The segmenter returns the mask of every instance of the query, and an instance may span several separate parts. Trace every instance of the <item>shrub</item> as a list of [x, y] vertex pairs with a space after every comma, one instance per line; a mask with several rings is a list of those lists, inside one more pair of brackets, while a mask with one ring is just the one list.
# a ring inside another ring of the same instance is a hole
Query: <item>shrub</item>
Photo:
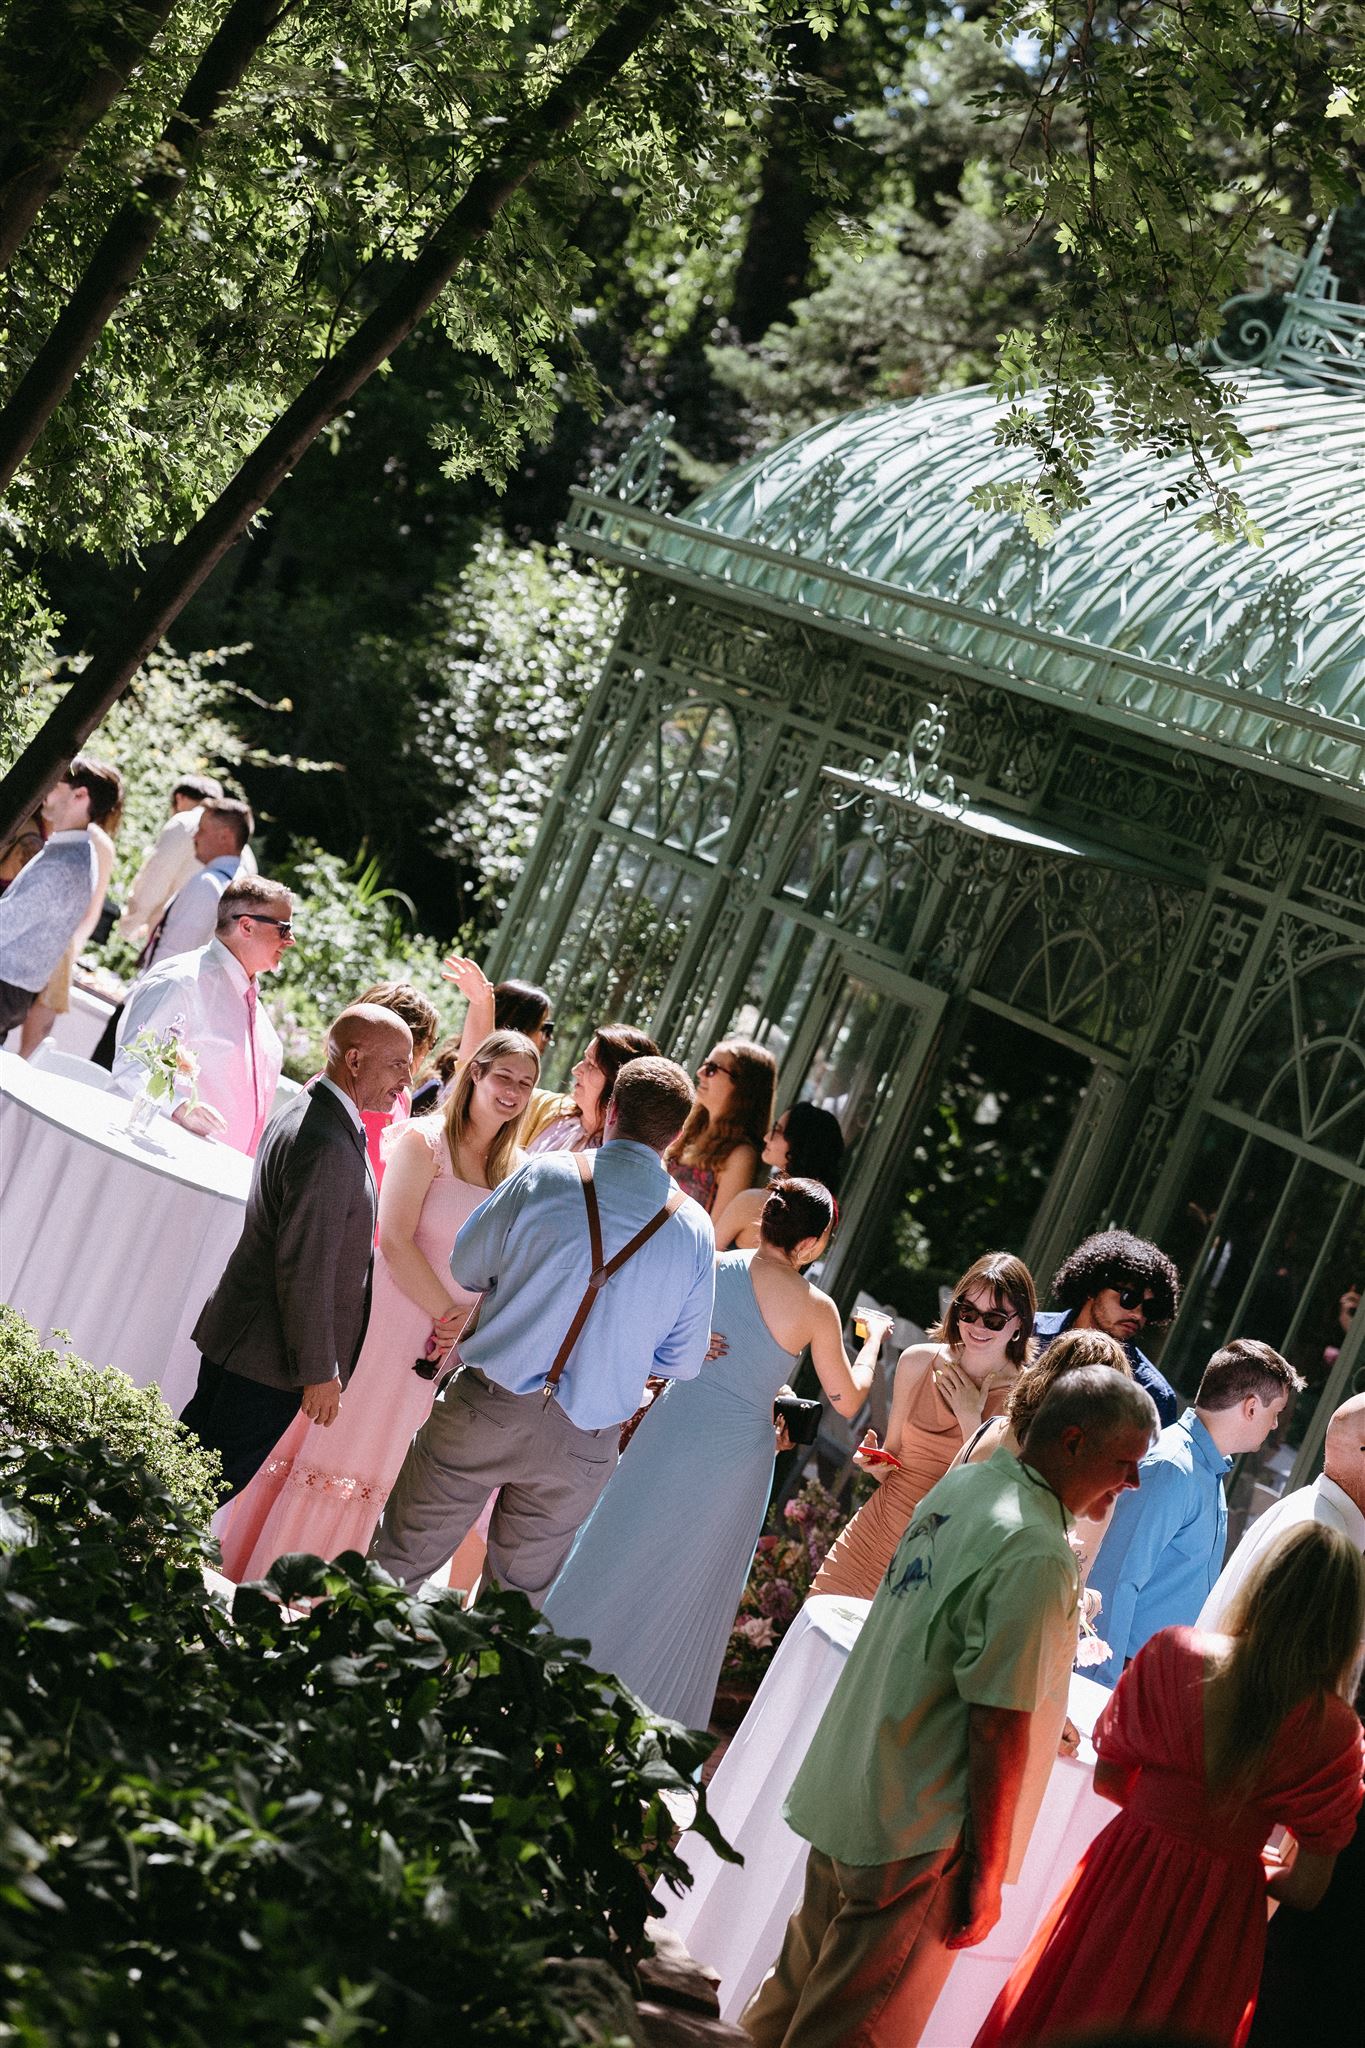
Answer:
[[[680, 1873], [663, 1792], [686, 1792], [705, 1743], [662, 1722], [545, 1629], [520, 1595], [498, 1596], [467, 1614], [453, 1595], [414, 1599], [360, 1559], [284, 1558], [260, 1587], [239, 1590], [231, 1617], [210, 1602], [191, 1564], [197, 1524], [146, 1469], [89, 1438], [74, 1450], [30, 1449], [0, 1467], [0, 1837], [0, 2037], [72, 2048], [217, 2048], [222, 2041], [341, 2042], [369, 2032], [400, 2048], [468, 2040], [486, 2048], [623, 2040], [655, 1879]], [[122, 1529], [159, 1516], [167, 1528], [164, 1556], [131, 1555]], [[293, 1623], [280, 1614], [284, 1599], [307, 1611]]]
[[[220, 1460], [175, 1420], [158, 1387], [137, 1387], [124, 1373], [100, 1368], [43, 1344], [33, 1328], [14, 1308], [0, 1303], [0, 1442], [12, 1450], [51, 1442], [76, 1445], [93, 1439], [124, 1458], [138, 1457], [181, 1514], [207, 1521], [219, 1499]], [[139, 1530], [153, 1550], [170, 1541], [169, 1526], [157, 1518]]]
[[825, 1557], [848, 1516], [833, 1494], [817, 1481], [810, 1482], [792, 1499], [770, 1511], [767, 1530], [760, 1538], [724, 1660], [722, 1679], [741, 1687], [760, 1682], [775, 1649], [803, 1604]]

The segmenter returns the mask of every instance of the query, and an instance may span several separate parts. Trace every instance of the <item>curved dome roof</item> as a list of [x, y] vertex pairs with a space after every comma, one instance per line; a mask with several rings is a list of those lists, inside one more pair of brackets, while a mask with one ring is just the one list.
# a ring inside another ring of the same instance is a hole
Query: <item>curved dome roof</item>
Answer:
[[1264, 547], [1224, 543], [1198, 530], [1199, 503], [1162, 514], [1164, 494], [1184, 468], [1106, 443], [1090, 475], [1091, 504], [1068, 516], [1050, 547], [1029, 542], [1012, 517], [979, 511], [969, 497], [975, 485], [1030, 474], [1028, 454], [994, 444], [1000, 404], [985, 388], [871, 406], [809, 430], [742, 466], [673, 517], [652, 519], [641, 552], [695, 574], [921, 646], [955, 665], [1092, 704], [1106, 713], [1205, 736], [1220, 747], [1359, 785], [1365, 782], [1365, 402], [1251, 370], [1238, 419], [1254, 453], [1235, 483], [1265, 535]]

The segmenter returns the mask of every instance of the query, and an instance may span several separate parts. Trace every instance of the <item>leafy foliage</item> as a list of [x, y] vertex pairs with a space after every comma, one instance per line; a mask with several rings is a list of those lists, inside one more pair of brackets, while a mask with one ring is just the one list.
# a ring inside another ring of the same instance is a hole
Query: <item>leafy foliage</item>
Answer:
[[[138, 1387], [122, 1372], [98, 1369], [77, 1357], [43, 1344], [30, 1324], [13, 1308], [0, 1303], [0, 1440], [9, 1450], [55, 1443], [104, 1445], [116, 1458], [138, 1458], [180, 1515], [207, 1520], [219, 1502], [219, 1460], [176, 1422], [157, 1387]], [[152, 1554], [179, 1556], [173, 1522], [144, 1517], [129, 1526], [130, 1541], [148, 1545]], [[192, 1543], [186, 1555], [196, 1558], [199, 1546]]]
[[757, 1687], [765, 1673], [772, 1655], [804, 1603], [827, 1554], [849, 1515], [827, 1488], [812, 1479], [790, 1500], [770, 1510], [766, 1532], [759, 1538], [755, 1557], [725, 1654], [721, 1680], [741, 1688]]
[[[489, 2048], [622, 2039], [656, 1878], [685, 1878], [662, 1793], [686, 1791], [704, 1742], [658, 1721], [546, 1631], [520, 1595], [500, 1596], [466, 1614], [455, 1596], [412, 1599], [360, 1560], [283, 1559], [262, 1587], [238, 1592], [231, 1619], [211, 1603], [190, 1561], [198, 1529], [143, 1468], [90, 1441], [73, 1450], [33, 1449], [0, 1467], [0, 1790], [8, 1821], [0, 1840], [0, 2019], [15, 2039], [97, 2048], [155, 2040], [164, 2048], [214, 2048], [221, 2039], [340, 2042], [371, 2031], [412, 2048], [462, 2038]], [[162, 1522], [160, 1551], [125, 1533]]]

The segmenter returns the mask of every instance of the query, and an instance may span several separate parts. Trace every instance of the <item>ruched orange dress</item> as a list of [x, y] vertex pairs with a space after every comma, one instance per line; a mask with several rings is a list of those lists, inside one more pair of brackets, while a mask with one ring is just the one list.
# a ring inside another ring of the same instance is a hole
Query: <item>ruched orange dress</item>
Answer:
[[[889, 1469], [885, 1478], [845, 1527], [828, 1554], [812, 1586], [812, 1595], [836, 1594], [856, 1598], [873, 1598], [919, 1501], [941, 1479], [964, 1444], [963, 1431], [952, 1408], [934, 1381], [932, 1357], [917, 1369], [899, 1451], [900, 1467]], [[1009, 1388], [992, 1389], [983, 1412], [983, 1420], [1004, 1412]]]
[[[1147, 2029], [1242, 2048], [1254, 2015], [1266, 1933], [1266, 1877], [1260, 1855], [1274, 1826], [1284, 1825], [1307, 1852], [1337, 1854], [1350, 1842], [1362, 1793], [1361, 1727], [1349, 1704], [1336, 1696], [1299, 1706], [1280, 1727], [1250, 1799], [1211, 1798], [1204, 1767], [1203, 1687], [1209, 1639], [1188, 1628], [1169, 1628], [1152, 1637], [1129, 1667], [1096, 1726], [1095, 1743], [1101, 1757], [1129, 1773], [1121, 1810], [1085, 1852], [978, 2033], [972, 2048], [1024, 2048], [1024, 2044], [1113, 2028]], [[1304, 2042], [1314, 2039], [1311, 2014], [1304, 2014]]]

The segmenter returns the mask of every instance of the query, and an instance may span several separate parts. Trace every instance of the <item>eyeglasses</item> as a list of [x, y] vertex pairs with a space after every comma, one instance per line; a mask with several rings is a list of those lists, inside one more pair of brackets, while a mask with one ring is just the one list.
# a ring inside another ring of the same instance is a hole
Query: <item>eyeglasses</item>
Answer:
[[701, 1062], [697, 1070], [699, 1079], [705, 1079], [718, 1075], [724, 1075], [730, 1078], [734, 1078], [734, 1069], [709, 1059]]
[[1149, 1309], [1153, 1307], [1155, 1298], [1143, 1285], [1131, 1285], [1116, 1290], [1119, 1305], [1124, 1309], [1130, 1311], [1137, 1309], [1147, 1318]]
[[277, 928], [283, 938], [288, 939], [292, 937], [293, 931], [292, 920], [282, 920], [252, 913], [240, 913], [241, 918], [257, 923], [270, 925]]
[[955, 1299], [952, 1305], [959, 1321], [972, 1325], [980, 1324], [995, 1334], [1001, 1331], [1015, 1318], [1016, 1311], [982, 1310], [969, 1300]]

